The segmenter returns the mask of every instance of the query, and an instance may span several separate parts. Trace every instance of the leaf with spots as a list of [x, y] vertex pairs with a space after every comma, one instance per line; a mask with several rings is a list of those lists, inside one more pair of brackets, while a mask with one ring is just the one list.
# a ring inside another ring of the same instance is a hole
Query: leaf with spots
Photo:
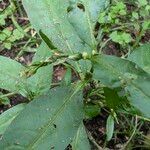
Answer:
[[16, 117], [21, 111], [25, 108], [26, 104], [19, 104], [15, 106], [2, 113], [0, 116], [0, 134], [2, 135], [5, 131], [7, 128]]
[[100, 80], [102, 83], [110, 88], [121, 88], [125, 90], [126, 94], [127, 97], [131, 104], [141, 111], [142, 114], [150, 119], [150, 75], [134, 63], [128, 60], [120, 58], [113, 56], [103, 55], [99, 55], [101, 56], [94, 57], [93, 62], [94, 70], [93, 75], [94, 79]]
[[43, 96], [36, 99], [27, 105], [23, 111], [19, 114], [7, 129], [4, 135], [2, 140], [0, 142], [0, 149], [6, 150], [7, 149], [11, 150], [18, 149], [50, 149], [54, 147], [55, 150], [64, 149], [70, 144], [76, 133], [82, 121], [83, 117], [83, 112], [82, 92], [78, 91], [76, 94], [74, 87], [56, 87]]
[[132, 55], [129, 55], [128, 59], [133, 62], [135, 63], [145, 71], [149, 73], [150, 75], [150, 44], [144, 44], [144, 45], [134, 50], [131, 54]]
[[26, 83], [25, 84], [25, 79], [22, 77], [21, 76], [22, 71], [26, 68], [19, 63], [11, 59], [6, 57], [0, 56], [0, 88], [7, 90], [11, 92], [20, 92], [20, 93], [24, 92], [25, 87]]
[[80, 125], [76, 135], [75, 136], [72, 143], [71, 142], [72, 150], [90, 150], [91, 149], [88, 138], [87, 137], [86, 131], [84, 126], [82, 122], [81, 125]]
[[[28, 87], [29, 91], [32, 91], [36, 97], [43, 94], [49, 90], [51, 86], [52, 77], [53, 69], [53, 65], [51, 64], [46, 66], [45, 66], [38, 69], [36, 73], [34, 75], [27, 79], [27, 81], [30, 86]], [[42, 61], [48, 58], [52, 55], [50, 50], [48, 46], [43, 42], [37, 49], [35, 56], [33, 58], [32, 63], [34, 63]]]
[[86, 51], [92, 51], [96, 46], [96, 42], [94, 36], [94, 28], [100, 11], [104, 9], [108, 1], [109, 0], [100, 0], [102, 1], [96, 0], [62, 0], [31, 0], [33, 1], [28, 0], [24, 0], [23, 3], [24, 6], [31, 22], [34, 27], [37, 31], [37, 32], [42, 31], [42, 32], [45, 36], [49, 38], [49, 41], [51, 41], [51, 46], [56, 47], [60, 50], [66, 53], [72, 53]]

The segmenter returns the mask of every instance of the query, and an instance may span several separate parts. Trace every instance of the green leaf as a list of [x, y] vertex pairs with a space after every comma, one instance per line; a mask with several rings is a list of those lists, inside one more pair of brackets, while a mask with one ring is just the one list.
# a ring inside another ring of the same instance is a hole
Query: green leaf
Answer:
[[148, 4], [148, 1], [146, 0], [138, 0], [138, 3], [140, 7], [144, 6]]
[[13, 34], [14, 38], [18, 40], [19, 39], [23, 38], [24, 37], [24, 33], [23, 33], [17, 29], [15, 29], [14, 31], [13, 29]]
[[93, 60], [94, 69], [93, 76], [96, 79], [101, 80], [101, 82], [109, 87], [114, 87], [114, 88], [122, 86], [124, 83], [125, 82], [131, 82], [129, 81], [133, 78], [137, 79], [137, 75], [139, 74], [143, 75], [147, 74], [145, 72], [138, 68], [137, 68], [135, 64], [129, 61], [118, 57], [106, 55], [99, 55], [101, 56], [94, 57]]
[[112, 18], [117, 17], [117, 14], [124, 15], [126, 15], [127, 11], [126, 9], [126, 5], [122, 2], [116, 2], [115, 6], [113, 6], [111, 7], [112, 11], [111, 9], [111, 15], [114, 15], [114, 17]]
[[[39, 68], [35, 74], [29, 78], [27, 80], [28, 84], [30, 85], [28, 89], [30, 90], [28, 91], [32, 91], [32, 94], [33, 92], [35, 96], [38, 96], [43, 94], [49, 90], [51, 86], [52, 76], [53, 71], [53, 67], [50, 63], [50, 65]], [[47, 45], [44, 43], [43, 42], [37, 50], [32, 62], [33, 63], [39, 62], [44, 60], [50, 57], [51, 56], [51, 52]]]
[[49, 39], [42, 31], [41, 29], [39, 32], [39, 33], [41, 37], [43, 40], [51, 50], [53, 50], [57, 49]]
[[18, 149], [52, 149], [50, 148], [59, 149], [64, 149], [70, 144], [76, 133], [82, 121], [83, 117], [83, 111], [82, 92], [74, 92], [74, 88], [62, 87], [56, 87], [50, 91], [45, 95], [35, 100], [28, 104], [24, 110], [19, 114], [7, 129], [0, 143], [0, 149], [7, 149], [11, 150]]
[[5, 25], [6, 21], [5, 23], [5, 16], [0, 14], [0, 25]]
[[1, 65], [0, 70], [0, 88], [13, 92], [18, 92], [24, 90], [25, 86], [25, 80], [22, 76], [21, 78], [21, 72], [26, 68], [24, 67], [19, 63], [6, 57], [0, 56], [0, 67]]
[[150, 29], [150, 20], [145, 20], [142, 24], [143, 31], [144, 29], [145, 31], [149, 29]]
[[11, 44], [10, 42], [5, 42], [3, 43], [4, 47], [5, 48], [9, 50], [10, 50], [12, 45]]
[[43, 94], [49, 90], [51, 86], [52, 76], [53, 71], [53, 67], [52, 65], [48, 65], [38, 69], [36, 73], [34, 75], [27, 79], [27, 81], [30, 86], [28, 89], [33, 92], [35, 96], [38, 96]]
[[100, 108], [98, 105], [87, 104], [87, 106], [86, 104], [84, 108], [85, 112], [85, 116], [86, 115], [88, 119], [91, 118], [95, 117], [100, 114], [101, 109]]
[[47, 46], [43, 41], [37, 50], [33, 58], [32, 63], [33, 63], [46, 60], [48, 58], [52, 55], [52, 53], [48, 46]]
[[107, 141], [110, 141], [112, 139], [114, 130], [114, 119], [112, 115], [109, 115], [108, 120], [107, 118], [106, 128], [106, 132], [107, 138], [106, 136]]
[[3, 33], [0, 33], [0, 40], [3, 41], [8, 37]]
[[[100, 0], [92, 0], [94, 1], [86, 0], [80, 0], [82, 1], [77, 0], [73, 1], [74, 0], [65, 1], [67, 0], [39, 0], [37, 3], [37, 0], [24, 0], [23, 3], [28, 15], [31, 22], [37, 31], [43, 30], [42, 31], [49, 39], [53, 44], [56, 47], [60, 50], [69, 53], [80, 52], [84, 50], [88, 50], [92, 51], [95, 46], [95, 42], [96, 42], [93, 34], [94, 24], [98, 18], [99, 12], [105, 7], [106, 1], [107, 0], [98, 1]], [[38, 19], [41, 18], [43, 19]]]
[[[37, 2], [36, 0], [32, 0], [32, 2], [29, 0], [23, 0], [23, 4], [30, 20], [32, 24], [37, 31], [37, 32], [42, 31], [43, 35], [49, 39], [54, 47], [57, 47], [59, 51], [71, 54], [78, 52], [80, 52], [87, 51], [91, 53], [93, 49], [96, 49], [96, 41], [93, 32], [96, 22], [98, 18], [99, 12], [103, 10], [108, 2], [107, 0], [101, 0], [103, 1], [95, 0], [91, 1], [81, 0], [83, 1], [75, 0], [68, 0], [70, 1], [62, 0], [41, 0]], [[81, 71], [82, 66], [86, 66], [84, 63], [80, 62], [75, 62], [71, 63], [71, 64], [75, 69], [76, 67], [78, 72], [82, 72]], [[39, 19], [40, 16], [43, 19]], [[59, 7], [58, 9], [58, 5], [59, 3]]]
[[122, 44], [130, 43], [132, 40], [132, 38], [130, 34], [128, 33], [115, 31], [111, 33], [110, 36], [110, 37], [112, 40], [113, 41], [117, 43]]
[[115, 112], [117, 108], [120, 108], [122, 101], [122, 100], [118, 95], [118, 94], [115, 90], [108, 88], [105, 87], [104, 90], [105, 99], [108, 107], [111, 109], [114, 109]]
[[135, 63], [145, 71], [149, 73], [150, 75], [150, 44], [144, 44], [144, 45], [136, 49], [129, 55], [128, 59], [133, 62]]
[[132, 12], [132, 17], [136, 19], [139, 19], [139, 14], [136, 12]]
[[82, 122], [78, 129], [76, 136], [74, 138], [72, 144], [71, 142], [72, 150], [91, 150], [89, 142], [87, 136], [84, 125], [83, 124]]
[[19, 113], [25, 108], [25, 104], [19, 104], [9, 109], [0, 115], [0, 134], [3, 134], [7, 128], [11, 123], [14, 119], [15, 118], [16, 118]]
[[[31, 91], [36, 96], [40, 95], [49, 90], [51, 86], [52, 74], [52, 69], [53, 69], [52, 65], [49, 65], [38, 69], [37, 73], [35, 74], [29, 78], [22, 77], [23, 70], [24, 72], [26, 68], [19, 63], [6, 57], [0, 56], [0, 67], [1, 65], [0, 70], [1, 74], [0, 75], [0, 88], [13, 92], [16, 92], [21, 94], [24, 96], [28, 96], [30, 93]], [[51, 56], [51, 52], [50, 52], [48, 47], [43, 43], [37, 50], [35, 57], [33, 58], [33, 62], [36, 62], [44, 60], [49, 57]]]
[[94, 69], [93, 78], [99, 80], [105, 85], [111, 88], [116, 88], [121, 87], [125, 90], [129, 100], [130, 100], [130, 103], [141, 111], [143, 115], [149, 118], [150, 118], [150, 75], [144, 71], [134, 63], [129, 61], [125, 59], [120, 58], [113, 56], [102, 55], [100, 56], [94, 57], [93, 62], [94, 60]]
[[10, 104], [10, 101], [8, 97], [3, 97], [3, 93], [1, 91], [0, 93], [0, 104], [2, 104], [6, 105]]
[[106, 18], [106, 12], [104, 11], [105, 12], [101, 12], [99, 16], [99, 20], [98, 18], [99, 23], [103, 24], [107, 21]]
[[7, 41], [9, 41], [11, 43], [15, 41], [16, 41], [16, 36], [15, 38], [12, 34], [8, 39], [7, 37]]
[[68, 67], [65, 74], [64, 79], [63, 77], [62, 84], [68, 85], [67, 86], [71, 84], [72, 78], [72, 72], [71, 68]]
[[10, 36], [12, 32], [8, 29], [6, 28], [1, 32], [4, 33], [8, 38]]

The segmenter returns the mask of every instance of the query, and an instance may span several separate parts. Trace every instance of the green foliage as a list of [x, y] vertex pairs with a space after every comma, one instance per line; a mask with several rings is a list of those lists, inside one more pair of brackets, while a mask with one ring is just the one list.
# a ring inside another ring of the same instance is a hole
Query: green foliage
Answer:
[[148, 1], [146, 0], [138, 0], [138, 3], [139, 7], [146, 6], [148, 3]]
[[[108, 1], [90, 0], [73, 1], [59, 0], [43, 0], [39, 1], [35, 0], [24, 0], [23, 3], [32, 24], [41, 37], [43, 41], [37, 50], [31, 65], [24, 66], [17, 62], [8, 58], [0, 57], [0, 72], [0, 88], [7, 90], [7, 91], [21, 94], [31, 100], [24, 109], [11, 123], [3, 134], [3, 138], [0, 142], [0, 149], [57, 149], [55, 150], [64, 149], [70, 144], [73, 149], [90, 149], [89, 143], [87, 138], [86, 131], [83, 124], [83, 120], [89, 118], [94, 117], [99, 114], [101, 109], [104, 107], [108, 108], [109, 116], [107, 120], [106, 129], [107, 141], [111, 141], [114, 130], [114, 124], [116, 119], [114, 114], [119, 114], [120, 110], [124, 111], [122, 105], [127, 103], [126, 107], [138, 110], [133, 115], [139, 115], [148, 119], [150, 118], [150, 78], [149, 65], [150, 44], [144, 45], [131, 53], [128, 58], [121, 58], [114, 56], [110, 56], [99, 53], [98, 48], [101, 42], [96, 38], [94, 30], [98, 20], [102, 23], [111, 25], [113, 23], [117, 24], [121, 21], [116, 18], [117, 15], [124, 17], [127, 13], [126, 5], [122, 2], [117, 2], [111, 6], [111, 11], [101, 11], [108, 7]], [[67, 66], [67, 72], [60, 86], [52, 86], [53, 67], [61, 64]], [[127, 32], [114, 30], [109, 36], [112, 40], [121, 44], [129, 44], [132, 40], [131, 35]], [[83, 94], [90, 83], [94, 83], [94, 87], [90, 94]], [[73, 71], [77, 74], [78, 81], [74, 82], [71, 81], [71, 75]], [[22, 37], [18, 31], [14, 31], [14, 35]], [[135, 13], [131, 15], [136, 19], [140, 17]], [[140, 7], [144, 7], [145, 3], [139, 1]], [[9, 31], [5, 32], [9, 35]]]
[[[56, 149], [64, 149], [73, 139], [82, 121], [83, 117], [83, 109], [82, 95], [81, 91], [74, 92], [74, 88], [69, 87], [58, 87], [53, 89], [43, 96], [35, 100], [28, 104], [25, 108], [20, 114], [12, 123], [8, 128], [4, 135], [2, 140], [0, 144], [0, 149], [20, 149], [18, 148], [27, 149], [48, 149], [53, 147]], [[11, 133], [15, 131], [15, 136]]]
[[121, 32], [120, 32], [115, 31], [111, 33], [110, 36], [111, 40], [122, 45], [130, 43], [132, 40], [132, 38], [130, 34], [129, 33]]
[[12, 31], [9, 29], [5, 28], [0, 34], [0, 39], [3, 44], [4, 48], [9, 49], [7, 50], [11, 49], [13, 42], [15, 42], [15, 41], [23, 38], [24, 36], [24, 34], [17, 29], [15, 29]]
[[139, 66], [146, 72], [150, 74], [150, 58], [149, 60], [150, 56], [150, 44], [146, 44], [138, 48], [129, 55], [128, 59], [133, 62], [137, 64]]
[[116, 110], [120, 108], [121, 108], [121, 106], [123, 103], [123, 101], [124, 100], [121, 96], [123, 95], [120, 96], [120, 98], [118, 93], [120, 92], [116, 93], [118, 92], [114, 90], [106, 87], [104, 89], [104, 93], [107, 106], [111, 109]]
[[146, 32], [147, 31], [150, 29], [150, 17], [149, 19], [150, 13], [150, 2], [146, 0], [139, 0], [135, 2], [129, 2], [124, 0], [118, 1], [120, 0], [112, 0], [112, 4], [108, 7], [106, 11], [100, 13], [98, 21], [100, 24], [100, 30], [102, 30], [105, 36], [107, 35], [113, 42], [118, 43], [125, 49], [130, 45], [133, 46], [131, 45], [137, 46]]
[[6, 111], [2, 114], [0, 116], [0, 134], [2, 135], [5, 131], [7, 128], [16, 117], [25, 107], [26, 104], [18, 104], [18, 105], [13, 107]]
[[106, 132], [107, 138], [106, 137], [107, 141], [110, 141], [113, 135], [114, 129], [114, 117], [112, 115], [108, 115], [110, 116], [107, 118], [106, 128]]
[[20, 91], [20, 92], [24, 89], [23, 85], [24, 87], [24, 80], [21, 76], [21, 72], [26, 68], [19, 63], [6, 57], [0, 56], [0, 67], [1, 65], [0, 70], [0, 87], [6, 90], [13, 92]]
[[[3, 89], [10, 91], [10, 92], [19, 93], [24, 96], [30, 98], [28, 99], [32, 99], [35, 97], [44, 93], [48, 90], [49, 90], [51, 86], [52, 74], [52, 65], [50, 65], [40, 68], [35, 75], [34, 72], [35, 70], [31, 68], [30, 70], [34, 75], [32, 76], [29, 78], [26, 77], [25, 74], [26, 67], [25, 67], [19, 63], [6, 57], [0, 56], [0, 66], [4, 66], [2, 67], [0, 67], [0, 73], [1, 71], [0, 78], [0, 87]], [[49, 51], [47, 46], [44, 45], [46, 44], [41, 44], [41, 45], [37, 50], [37, 52], [34, 58], [33, 59], [33, 63], [37, 63], [35, 62], [40, 61], [47, 58], [45, 56], [52, 54]], [[40, 54], [41, 52], [42, 50], [42, 54]], [[45, 54], [44, 52], [45, 50]]]
[[[34, 74], [34, 68], [30, 70], [34, 75], [27, 79], [27, 84], [31, 86], [28, 87], [28, 91], [32, 91], [29, 93], [32, 93], [33, 97], [32, 95], [31, 99], [35, 97], [33, 96], [37, 96], [42, 95], [50, 89], [51, 85], [52, 78], [52, 74], [53, 68], [51, 64], [46, 66], [45, 66], [41, 68], [36, 71], [36, 74]], [[43, 43], [42, 43], [38, 49], [37, 50], [35, 56], [34, 56], [32, 61], [35, 65], [36, 67], [36, 63], [43, 60], [43, 59], [47, 59], [48, 56], [51, 56], [51, 52], [49, 51], [48, 46]]]
[[73, 150], [79, 150], [77, 149], [84, 150], [90, 150], [91, 148], [89, 142], [87, 138], [87, 136], [84, 125], [81, 123], [81, 125], [80, 125], [76, 135], [75, 136], [72, 143], [71, 144]]
[[[1, 30], [0, 33], [0, 37], [1, 51], [5, 49], [5, 50], [9, 50], [13, 48], [17, 43], [20, 39], [20, 41], [25, 38], [32, 38], [31, 36], [26, 33], [29, 31], [29, 25], [20, 25], [16, 22], [19, 20], [17, 20], [19, 16], [17, 18], [13, 17], [16, 16], [16, 12], [20, 9], [20, 6], [17, 6], [15, 1], [11, 0], [8, 6], [7, 5], [2, 9], [0, 9], [0, 26]], [[21, 17], [23, 17], [22, 15]]]
[[3, 95], [4, 94], [0, 92], [0, 100], [1, 104], [8, 105], [10, 104], [10, 102], [9, 98]]
[[88, 118], [92, 118], [96, 116], [100, 113], [100, 109], [98, 105], [95, 105], [89, 104], [84, 106], [86, 107], [84, 108], [85, 110], [85, 114], [87, 117]]
[[[149, 111], [150, 103], [150, 88], [148, 88], [150, 84], [150, 75], [146, 72], [144, 71], [138, 66], [136, 64], [125, 59], [122, 59], [117, 57], [104, 55], [100, 55], [100, 56], [95, 57], [93, 61], [94, 61], [94, 70], [93, 75], [94, 79], [100, 80], [103, 84], [111, 88], [123, 88], [131, 103], [133, 105], [140, 110], [143, 114], [149, 118], [150, 116], [150, 109]], [[142, 98], [142, 102], [141, 100]]]
[[15, 7], [12, 2], [8, 7], [4, 9], [5, 10], [0, 9], [0, 25], [5, 25], [6, 23], [5, 19], [12, 14], [15, 10]]

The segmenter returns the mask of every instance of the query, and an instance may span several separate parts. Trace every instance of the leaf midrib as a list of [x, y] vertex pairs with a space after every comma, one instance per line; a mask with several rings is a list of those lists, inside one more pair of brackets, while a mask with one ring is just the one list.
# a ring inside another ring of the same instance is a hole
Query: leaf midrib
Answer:
[[[62, 36], [63, 41], [65, 42], [69, 50], [73, 55], [74, 52], [72, 50], [71, 46], [67, 40], [66, 39], [60, 27], [56, 26], [56, 25], [53, 20], [52, 18], [53, 25], [55, 26], [55, 27], [59, 32]], [[58, 18], [56, 12], [55, 14], [55, 10], [54, 12], [51, 6], [50, 8], [51, 5], [49, 5], [49, 1], [47, 0], [46, 0], [44, 4], [46, 5], [44, 6], [48, 9], [46, 10], [50, 9], [53, 14], [52, 13], [53, 18]]]
[[[126, 80], [124, 81], [127, 81], [127, 83], [132, 85], [137, 89], [142, 92], [140, 93], [144, 93], [142, 94], [148, 97], [149, 99], [150, 97], [149, 95], [148, 95], [140, 88], [134, 83], [133, 82], [129, 82], [125, 79], [127, 78], [125, 78], [123, 73], [118, 71], [119, 70], [115, 69], [116, 68], [109, 63], [104, 63], [102, 64], [104, 68], [107, 70], [107, 67], [111, 69], [109, 70], [114, 70], [111, 72], [115, 74], [113, 75], [118, 75], [122, 77], [124, 77], [122, 78]], [[105, 65], [103, 65], [103, 64], [104, 64]], [[126, 65], [127, 65], [127, 64], [126, 63]], [[107, 66], [106, 67], [106, 65], [107, 65]], [[115, 72], [114, 73], [114, 71], [115, 71]]]
[[[85, 11], [87, 18], [86, 16], [87, 20], [89, 26], [90, 34], [92, 42], [93, 46], [92, 44], [94, 51], [96, 47], [94, 38], [93, 37], [93, 30], [92, 25], [90, 19], [89, 11], [86, 9]], [[88, 5], [88, 4], [87, 3], [87, 5]]]
[[67, 104], [71, 101], [72, 97], [76, 94], [77, 91], [73, 92], [71, 96], [68, 97], [67, 95], [68, 99], [67, 97], [65, 102], [64, 100], [64, 102], [58, 109], [55, 113], [52, 118], [49, 118], [49, 120], [47, 124], [45, 126], [45, 128], [44, 128], [40, 131], [38, 135], [32, 142], [32, 143], [29, 144], [27, 148], [32, 149], [44, 135], [45, 132], [46, 134], [46, 132], [56, 119], [59, 115], [68, 105]]

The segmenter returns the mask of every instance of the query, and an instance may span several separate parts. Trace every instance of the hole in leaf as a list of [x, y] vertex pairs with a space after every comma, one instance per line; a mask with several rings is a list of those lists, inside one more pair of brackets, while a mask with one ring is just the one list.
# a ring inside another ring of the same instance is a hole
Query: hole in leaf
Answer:
[[68, 13], [72, 11], [73, 9], [72, 5], [71, 7], [70, 5], [67, 9], [67, 11]]
[[77, 7], [83, 11], [85, 11], [85, 8], [83, 4], [79, 3], [77, 3]]
[[94, 34], [95, 38], [98, 36], [98, 32], [100, 28], [100, 26], [99, 22], [96, 22], [94, 29]]
[[56, 124], [53, 124], [54, 128], [58, 127], [56, 125]]
[[52, 150], [56, 147], [52, 146], [51, 149]]

